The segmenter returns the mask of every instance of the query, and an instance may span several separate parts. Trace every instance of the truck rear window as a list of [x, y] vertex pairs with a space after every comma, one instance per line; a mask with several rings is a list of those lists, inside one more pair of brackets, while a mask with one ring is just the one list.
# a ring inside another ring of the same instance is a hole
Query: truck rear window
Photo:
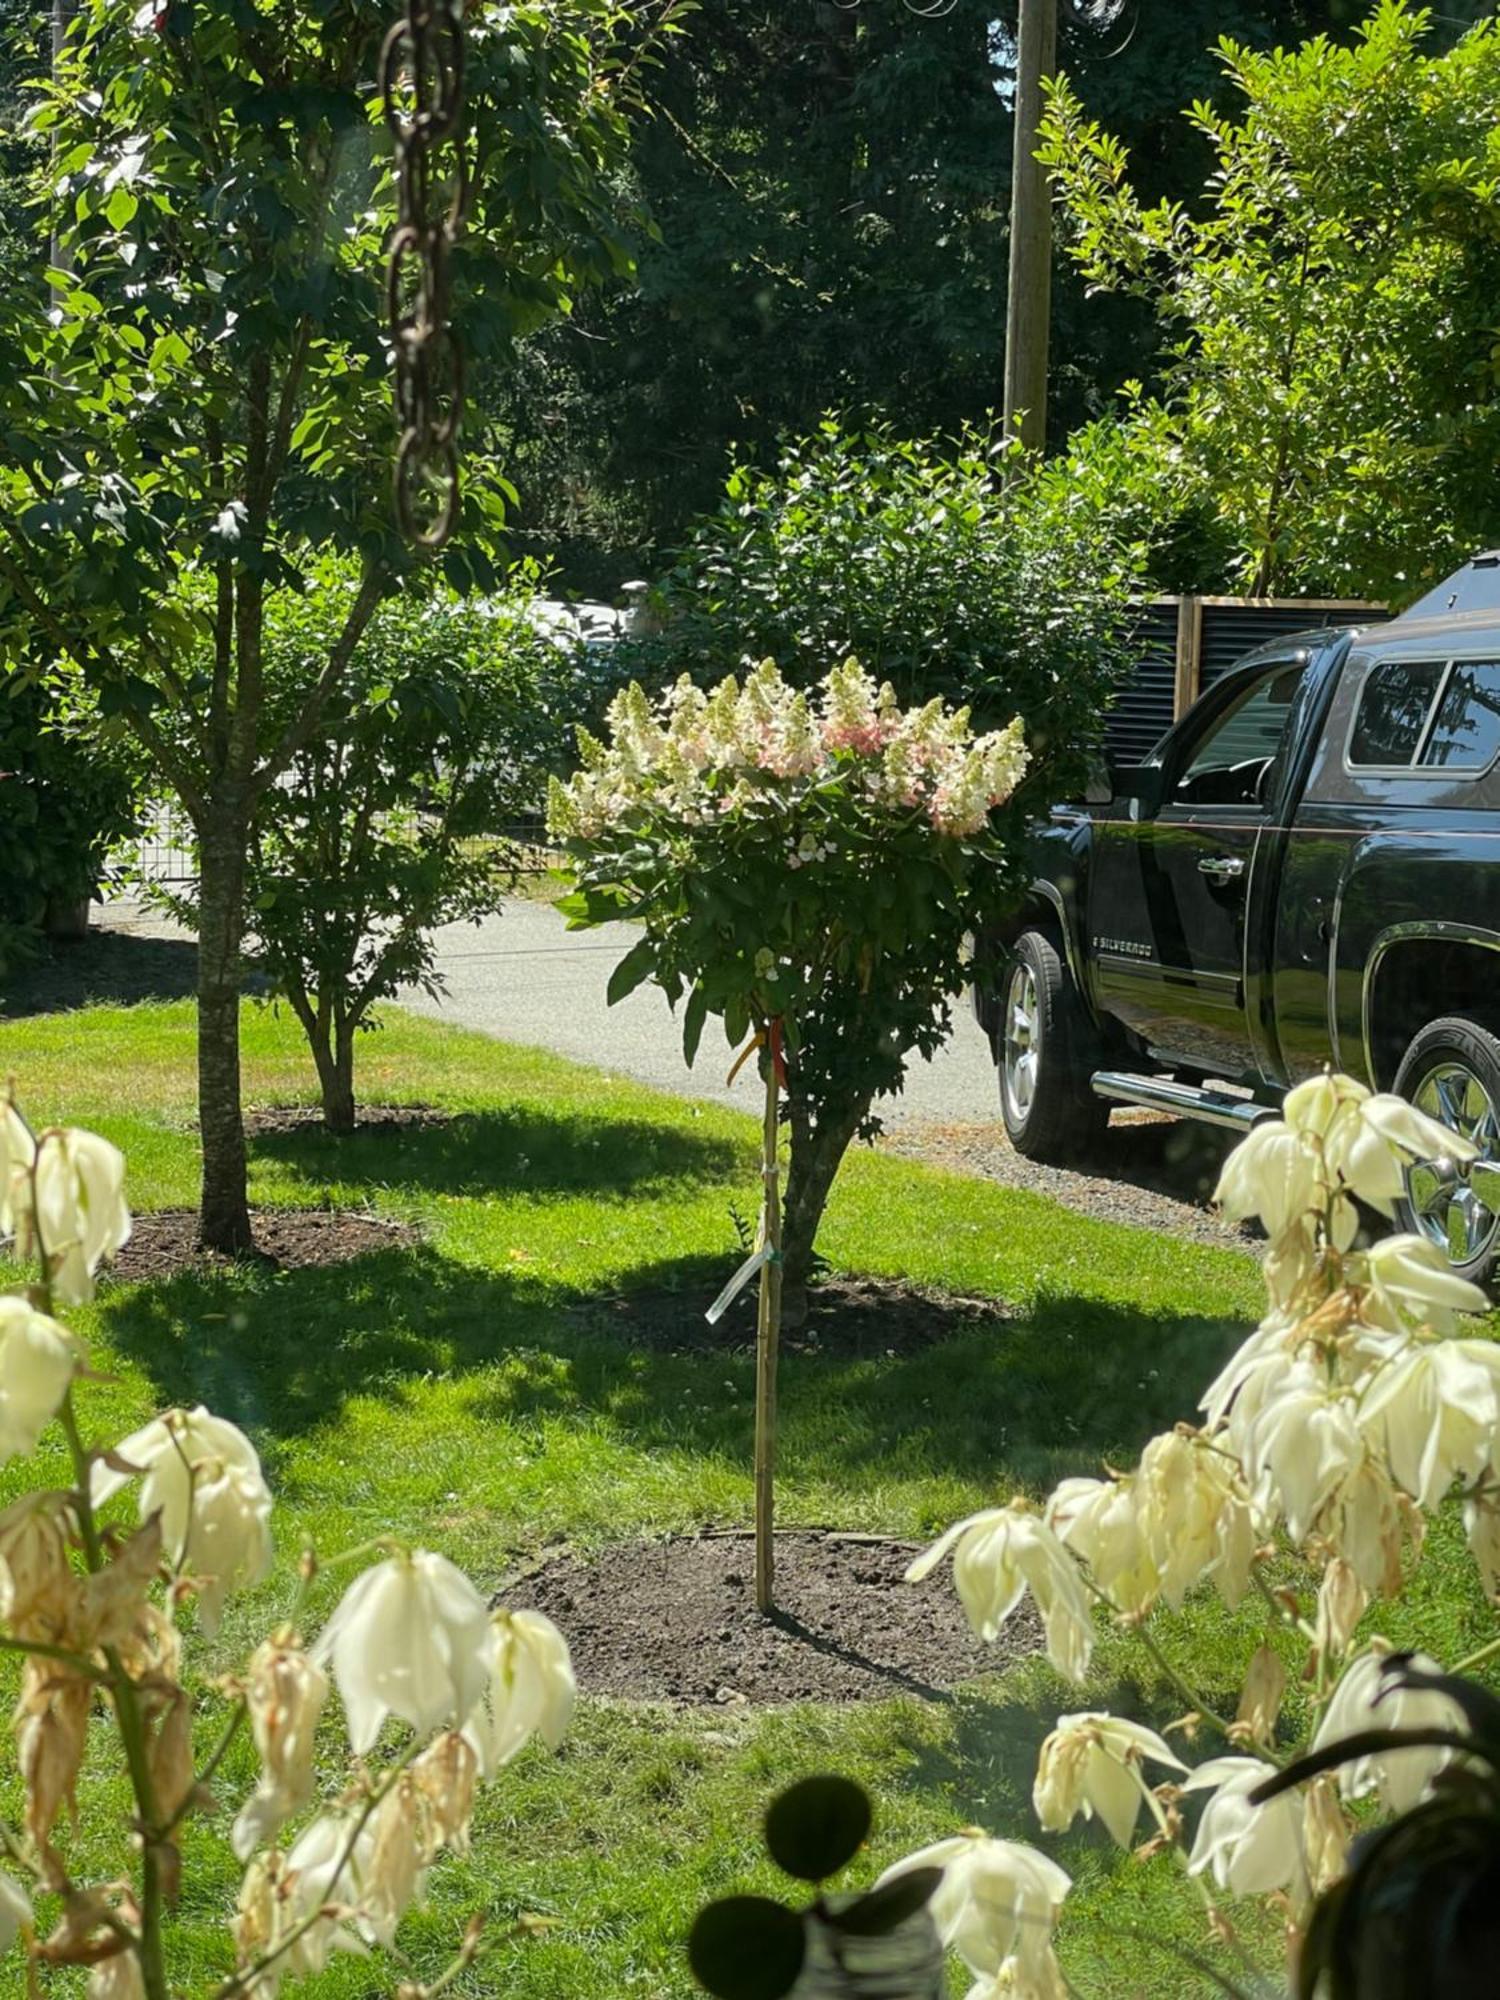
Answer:
[[1394, 660], [1377, 663], [1366, 676], [1348, 750], [1349, 765], [1384, 767], [1411, 765], [1414, 760], [1447, 663], [1443, 661], [1421, 662]]
[[1455, 771], [1482, 771], [1489, 768], [1500, 749], [1500, 661], [1455, 661], [1450, 670], [1429, 735], [1420, 753], [1420, 764]]

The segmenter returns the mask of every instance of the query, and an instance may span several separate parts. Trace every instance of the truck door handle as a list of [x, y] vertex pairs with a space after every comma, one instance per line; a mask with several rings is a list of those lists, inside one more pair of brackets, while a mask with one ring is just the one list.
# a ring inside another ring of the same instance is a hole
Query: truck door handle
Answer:
[[1199, 859], [1197, 865], [1199, 872], [1220, 885], [1244, 876], [1246, 865], [1244, 858], [1228, 856], [1204, 856]]

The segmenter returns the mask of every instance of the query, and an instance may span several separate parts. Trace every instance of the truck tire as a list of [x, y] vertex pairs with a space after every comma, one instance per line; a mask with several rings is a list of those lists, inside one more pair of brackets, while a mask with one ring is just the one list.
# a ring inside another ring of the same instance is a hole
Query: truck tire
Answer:
[[1102, 1135], [1108, 1120], [1108, 1107], [1090, 1089], [1093, 1034], [1081, 999], [1053, 939], [1042, 931], [1027, 931], [1018, 940], [1002, 983], [1002, 1002], [994, 1038], [1003, 1122], [1013, 1147], [1026, 1158], [1056, 1165], [1081, 1160]]
[[1446, 1126], [1480, 1146], [1479, 1157], [1466, 1165], [1444, 1162], [1416, 1164], [1408, 1173], [1408, 1199], [1400, 1205], [1399, 1222], [1444, 1248], [1456, 1273], [1477, 1284], [1492, 1285], [1500, 1258], [1500, 1040], [1478, 1022], [1459, 1016], [1442, 1017], [1426, 1025], [1409, 1044], [1394, 1079], [1394, 1090]]

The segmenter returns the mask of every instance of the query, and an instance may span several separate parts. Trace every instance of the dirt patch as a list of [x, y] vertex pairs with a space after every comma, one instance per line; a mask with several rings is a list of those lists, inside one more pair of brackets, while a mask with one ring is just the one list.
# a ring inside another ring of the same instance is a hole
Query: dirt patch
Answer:
[[546, 1612], [567, 1635], [581, 1689], [589, 1693], [729, 1708], [804, 1700], [851, 1701], [909, 1694], [930, 1697], [1040, 1650], [1043, 1633], [1028, 1601], [1016, 1610], [996, 1645], [980, 1645], [967, 1626], [946, 1564], [920, 1586], [901, 1580], [918, 1545], [830, 1533], [790, 1532], [776, 1536], [776, 1617], [763, 1617], [753, 1606], [753, 1543], [748, 1535], [718, 1534], [621, 1545], [590, 1561], [561, 1554], [498, 1593], [496, 1603]]
[[[896, 1280], [836, 1277], [817, 1282], [810, 1288], [808, 1318], [801, 1327], [782, 1329], [782, 1352], [843, 1359], [884, 1358], [919, 1351], [963, 1333], [997, 1325], [1011, 1315], [1003, 1301], [931, 1292]], [[673, 1352], [731, 1352], [754, 1347], [756, 1334], [756, 1285], [752, 1282], [717, 1323], [710, 1326], [703, 1316], [715, 1297], [716, 1283], [709, 1281], [687, 1289], [643, 1291], [594, 1300], [573, 1310], [593, 1327], [637, 1345]]]
[[[376, 1104], [357, 1108], [355, 1135], [406, 1132], [451, 1124], [453, 1114], [430, 1104], [394, 1105]], [[249, 1109], [245, 1115], [245, 1130], [250, 1137], [325, 1132], [321, 1107], [308, 1105], [283, 1105]]]
[[[410, 1225], [357, 1214], [322, 1209], [252, 1210], [252, 1222], [258, 1254], [269, 1265], [286, 1270], [334, 1265], [373, 1252], [416, 1242], [419, 1232]], [[201, 1248], [196, 1241], [198, 1213], [192, 1210], [164, 1210], [135, 1215], [131, 1239], [110, 1267], [115, 1277], [130, 1282], [164, 1279], [188, 1270], [201, 1272], [231, 1265], [235, 1260]]]

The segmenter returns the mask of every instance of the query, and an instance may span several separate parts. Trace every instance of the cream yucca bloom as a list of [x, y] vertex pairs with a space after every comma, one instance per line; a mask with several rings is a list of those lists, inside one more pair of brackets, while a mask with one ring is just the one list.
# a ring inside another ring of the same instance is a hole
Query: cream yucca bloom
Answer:
[[1463, 1511], [1466, 1535], [1487, 1595], [1493, 1598], [1500, 1594], [1500, 1496], [1492, 1487], [1465, 1501]]
[[1060, 1716], [1055, 1729], [1042, 1744], [1033, 1790], [1033, 1804], [1044, 1831], [1064, 1832], [1081, 1811], [1086, 1818], [1099, 1817], [1118, 1846], [1129, 1847], [1143, 1800], [1142, 1764], [1147, 1760], [1180, 1771], [1187, 1769], [1158, 1734], [1144, 1725], [1097, 1711]]
[[1280, 1119], [1259, 1121], [1228, 1156], [1212, 1197], [1231, 1222], [1259, 1218], [1271, 1238], [1277, 1238], [1320, 1205], [1322, 1196], [1317, 1152], [1302, 1135]]
[[91, 1967], [86, 1989], [86, 2000], [146, 2000], [146, 1989], [138, 1955], [132, 1948], [125, 1947]]
[[1358, 1421], [1366, 1434], [1385, 1455], [1395, 1478], [1426, 1510], [1434, 1510], [1456, 1479], [1474, 1480], [1492, 1460], [1500, 1417], [1500, 1347], [1488, 1341], [1451, 1339], [1414, 1347], [1374, 1375], [1360, 1400]]
[[315, 1665], [329, 1662], [346, 1711], [350, 1744], [357, 1756], [371, 1750], [388, 1715], [405, 1720], [420, 1735], [461, 1724], [473, 1713], [485, 1690], [492, 1656], [487, 1606], [466, 1576], [441, 1555], [419, 1551], [395, 1556], [362, 1573], [349, 1588], [309, 1654]]
[[33, 1914], [30, 1900], [23, 1888], [9, 1873], [0, 1870], [0, 1954], [8, 1952], [19, 1936], [28, 1935], [33, 1928]]
[[180, 1573], [194, 1578], [206, 1632], [215, 1634], [227, 1593], [259, 1583], [270, 1572], [273, 1556], [270, 1526], [271, 1500], [254, 1447], [238, 1427], [198, 1406], [190, 1411], [172, 1409], [129, 1436], [115, 1449], [113, 1466], [97, 1462], [91, 1475], [94, 1505], [101, 1505], [140, 1474], [139, 1511], [143, 1523], [159, 1513], [165, 1555]]
[[910, 1565], [905, 1580], [918, 1583], [952, 1550], [954, 1581], [970, 1624], [981, 1639], [991, 1642], [1029, 1589], [1046, 1631], [1048, 1657], [1060, 1673], [1077, 1683], [1085, 1678], [1094, 1642], [1091, 1606], [1075, 1560], [1042, 1518], [1018, 1505], [985, 1511], [958, 1522]]
[[1306, 1900], [1309, 1884], [1303, 1841], [1303, 1805], [1296, 1793], [1285, 1793], [1263, 1805], [1253, 1805], [1247, 1795], [1276, 1773], [1276, 1767], [1259, 1759], [1227, 1755], [1197, 1767], [1182, 1788], [1187, 1792], [1209, 1790], [1213, 1793], [1204, 1809], [1191, 1850], [1189, 1869], [1195, 1875], [1210, 1870], [1216, 1885], [1236, 1895], [1258, 1895], [1285, 1889], [1298, 1904]]
[[1032, 1847], [971, 1831], [936, 1843], [902, 1859], [878, 1878], [877, 1889], [913, 1870], [940, 1867], [943, 1876], [927, 1907], [944, 1946], [954, 1950], [973, 1973], [992, 1980], [1008, 1973], [1013, 1984], [1000, 1990], [1021, 1994], [1048, 1992], [1045, 1981], [1052, 1976], [1052, 1937], [1061, 1907], [1072, 1885], [1066, 1872]]
[[12, 1232], [20, 1256], [42, 1256], [55, 1300], [64, 1306], [85, 1303], [93, 1296], [95, 1275], [101, 1263], [127, 1242], [132, 1225], [123, 1194], [125, 1163], [121, 1151], [96, 1134], [77, 1128], [50, 1128], [33, 1141], [13, 1106], [6, 1107], [6, 1188], [0, 1226]]
[[250, 1660], [245, 1689], [246, 1708], [261, 1767], [259, 1784], [234, 1821], [231, 1844], [237, 1857], [245, 1862], [258, 1846], [272, 1839], [281, 1826], [312, 1799], [315, 1778], [314, 1737], [330, 1686], [327, 1677], [298, 1646], [264, 1640]]
[[[1372, 1728], [1437, 1728], [1466, 1733], [1463, 1711], [1448, 1697], [1434, 1690], [1404, 1688], [1384, 1675], [1384, 1663], [1390, 1656], [1384, 1641], [1377, 1640], [1351, 1662], [1338, 1683], [1314, 1734], [1312, 1748], [1320, 1749]], [[1454, 1752], [1441, 1747], [1408, 1747], [1365, 1756], [1342, 1766], [1338, 1774], [1340, 1792], [1345, 1799], [1357, 1799], [1375, 1793], [1386, 1810], [1400, 1815], [1416, 1805], [1437, 1773], [1452, 1760]], [[1437, 1663], [1422, 1652], [1410, 1655], [1410, 1665], [1426, 1673], [1438, 1673]]]
[[1153, 1439], [1144, 1450], [1136, 1477], [1138, 1517], [1143, 1538], [1161, 1580], [1161, 1595], [1173, 1609], [1179, 1609], [1188, 1589], [1203, 1578], [1211, 1578], [1231, 1609], [1239, 1603], [1250, 1586], [1250, 1567], [1256, 1545], [1249, 1495], [1235, 1467], [1222, 1451], [1189, 1432], [1176, 1430]]
[[490, 1618], [485, 1645], [486, 1676], [482, 1698], [467, 1715], [463, 1731], [478, 1757], [479, 1774], [487, 1779], [516, 1756], [533, 1735], [539, 1735], [549, 1748], [556, 1750], [571, 1721], [576, 1699], [576, 1684], [566, 1640], [550, 1619], [535, 1610], [499, 1611]]
[[16, 1295], [0, 1295], [0, 1461], [34, 1452], [41, 1433], [61, 1407], [79, 1365], [80, 1355], [76, 1342], [64, 1327]]
[[1412, 1322], [1443, 1336], [1456, 1333], [1461, 1316], [1487, 1313], [1490, 1301], [1481, 1289], [1458, 1276], [1437, 1244], [1415, 1234], [1396, 1234], [1373, 1244], [1355, 1265], [1353, 1280], [1369, 1287], [1364, 1316], [1393, 1331], [1404, 1332]]
[[1299, 1542], [1309, 1533], [1324, 1506], [1364, 1461], [1365, 1445], [1356, 1421], [1354, 1397], [1328, 1382], [1326, 1374], [1307, 1361], [1293, 1362], [1273, 1392], [1246, 1425], [1231, 1419], [1229, 1434], [1239, 1448], [1259, 1518], [1269, 1526], [1282, 1517], [1293, 1540]]
[[1125, 1616], [1137, 1615], [1149, 1609], [1161, 1590], [1161, 1578], [1141, 1528], [1134, 1476], [1112, 1479], [1073, 1478], [1062, 1482], [1049, 1498], [1044, 1517], [1059, 1539], [1086, 1563], [1093, 1578], [1113, 1606]]

